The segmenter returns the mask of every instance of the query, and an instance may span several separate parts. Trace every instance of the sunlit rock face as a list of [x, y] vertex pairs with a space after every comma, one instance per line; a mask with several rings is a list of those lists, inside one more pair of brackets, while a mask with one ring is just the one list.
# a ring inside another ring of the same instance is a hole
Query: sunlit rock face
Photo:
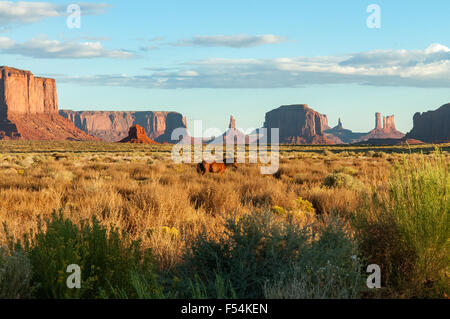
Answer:
[[0, 139], [54, 140], [94, 140], [97, 139], [76, 128], [73, 123], [58, 115], [58, 105], [56, 83], [55, 79], [36, 77], [29, 71], [26, 71], [4, 66], [0, 67]]
[[186, 120], [180, 113], [174, 112], [144, 111], [128, 111], [82, 111], [60, 110], [59, 114], [70, 120], [80, 129], [89, 134], [97, 137], [105, 141], [112, 142], [120, 141], [128, 136], [129, 128], [137, 124], [144, 128], [147, 136], [151, 139], [159, 143], [174, 143], [177, 141], [171, 139], [172, 132], [178, 128], [183, 128], [187, 130], [187, 125]]

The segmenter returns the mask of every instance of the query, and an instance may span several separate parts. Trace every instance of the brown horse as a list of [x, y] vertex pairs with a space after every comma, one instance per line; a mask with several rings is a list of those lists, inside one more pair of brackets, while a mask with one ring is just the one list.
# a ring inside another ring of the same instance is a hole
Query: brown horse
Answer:
[[228, 163], [224, 158], [223, 162], [207, 162], [203, 160], [201, 163], [198, 163], [197, 168], [197, 172], [202, 175], [204, 175], [208, 172], [213, 173], [221, 173], [221, 175], [223, 175], [225, 171], [227, 166], [231, 166], [235, 168], [235, 171], [238, 167], [237, 163], [235, 158], [232, 163]]

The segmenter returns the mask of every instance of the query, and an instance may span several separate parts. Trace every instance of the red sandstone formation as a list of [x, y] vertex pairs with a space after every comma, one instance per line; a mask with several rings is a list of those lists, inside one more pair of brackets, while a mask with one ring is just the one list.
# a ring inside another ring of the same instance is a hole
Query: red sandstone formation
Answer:
[[249, 142], [249, 137], [243, 133], [243, 132], [236, 128], [236, 122], [234, 117], [230, 115], [230, 120], [229, 129], [224, 133], [222, 137], [224, 145], [225, 144], [248, 144]]
[[305, 104], [301, 104], [299, 105], [285, 105], [266, 113], [264, 126], [267, 130], [269, 144], [271, 139], [271, 128], [279, 128], [279, 133], [280, 143], [295, 144], [335, 144], [324, 135], [324, 130], [328, 128], [327, 117], [311, 109]]
[[36, 77], [29, 71], [25, 71], [5, 66], [0, 67], [0, 139], [54, 140], [98, 140], [94, 137], [90, 136], [77, 128], [69, 121], [58, 115], [56, 83], [54, 79]]
[[378, 112], [376, 113], [375, 114], [375, 130], [382, 130], [381, 115], [382, 114]]
[[439, 109], [422, 113], [416, 113], [413, 118], [413, 129], [407, 135], [408, 138], [412, 138], [421, 140], [425, 142], [432, 143], [445, 143], [450, 142], [450, 103], [441, 106]]
[[124, 138], [128, 135], [128, 129], [133, 125], [137, 124], [143, 127], [150, 138], [160, 143], [178, 143], [179, 137], [174, 140], [171, 139], [172, 132], [177, 128], [185, 128], [183, 135], [188, 136], [186, 119], [180, 113], [172, 112], [165, 112], [143, 111], [139, 112], [101, 111], [79, 111], [61, 110], [60, 114], [73, 122], [79, 128], [87, 133], [109, 142], [117, 142]]
[[129, 143], [148, 144], [160, 144], [152, 140], [146, 135], [145, 130], [142, 126], [136, 124], [136, 125], [130, 127], [128, 136], [120, 141], [122, 143]]
[[374, 129], [365, 135], [357, 139], [357, 142], [366, 141], [370, 139], [401, 139], [406, 135], [396, 129], [394, 119], [394, 115], [383, 117], [383, 126], [381, 126], [381, 114], [377, 112], [375, 115], [375, 129]]
[[230, 122], [229, 127], [231, 129], [236, 129], [236, 124], [234, 123], [236, 123], [235, 119], [231, 114], [230, 118]]

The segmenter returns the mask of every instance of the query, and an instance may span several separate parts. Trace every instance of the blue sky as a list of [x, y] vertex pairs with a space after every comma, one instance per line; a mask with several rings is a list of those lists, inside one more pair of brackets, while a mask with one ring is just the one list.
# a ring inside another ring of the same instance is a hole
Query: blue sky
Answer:
[[[446, 0], [420, 1], [290, 1], [153, 1], [85, 1], [81, 3], [81, 27], [71, 29], [66, 26], [68, 1], [30, 2], [16, 2], [0, 1], [0, 64], [30, 70], [37, 75], [55, 77], [58, 83], [59, 108], [79, 110], [170, 110], [182, 112], [191, 124], [194, 119], [204, 120], [204, 127], [226, 128], [230, 113], [236, 117], [238, 128], [261, 127], [266, 112], [283, 104], [308, 104], [315, 110], [328, 116], [330, 126], [334, 126], [340, 116], [345, 127], [357, 131], [368, 131], [374, 127], [374, 113], [395, 114], [397, 128], [405, 132], [412, 128], [412, 114], [436, 108], [450, 101], [450, 2]], [[371, 13], [365, 11], [370, 4], [377, 4], [381, 10], [381, 28], [367, 28], [366, 20]]]

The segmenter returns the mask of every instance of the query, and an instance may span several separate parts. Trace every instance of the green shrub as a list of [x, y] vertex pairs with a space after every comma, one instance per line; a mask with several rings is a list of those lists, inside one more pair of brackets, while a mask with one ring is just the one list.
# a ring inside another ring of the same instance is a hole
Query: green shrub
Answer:
[[356, 224], [361, 240], [363, 250], [372, 263], [376, 263], [380, 265], [384, 279], [384, 283], [388, 288], [410, 297], [443, 297], [450, 289], [450, 244], [450, 178], [448, 168], [443, 155], [438, 150], [431, 156], [421, 155], [419, 160], [410, 161], [405, 157], [395, 168], [389, 184], [389, 192], [385, 199], [375, 194], [366, 209], [357, 214]]
[[[244, 216], [240, 219], [228, 219], [225, 226], [226, 230], [225, 235], [216, 241], [207, 237], [204, 233], [200, 233], [184, 256], [184, 262], [179, 266], [180, 278], [196, 281], [201, 280], [204, 295], [213, 298], [217, 298], [217, 276], [230, 285], [238, 298], [264, 298], [262, 287], [265, 280], [272, 278], [285, 268], [288, 263], [295, 258], [306, 240], [305, 232], [291, 223], [281, 221], [270, 213], [262, 213]], [[189, 282], [184, 282], [185, 297], [192, 297]], [[230, 291], [224, 298], [232, 296]]]
[[133, 270], [130, 273], [131, 287], [132, 285], [131, 293], [120, 287], [115, 289], [113, 296], [117, 298], [126, 299], [132, 298], [143, 299], [161, 299], [170, 297], [164, 294], [160, 281], [158, 277], [155, 272], [149, 272], [141, 273], [137, 271]]
[[[9, 245], [17, 251], [23, 251], [28, 254], [34, 271], [32, 282], [37, 286], [36, 297], [41, 298], [86, 298], [117, 297], [118, 292], [123, 292], [134, 298], [136, 292], [132, 282], [131, 272], [137, 270], [145, 274], [153, 272], [153, 262], [149, 251], [140, 252], [140, 243], [136, 241], [129, 241], [124, 234], [120, 234], [117, 230], [113, 229], [109, 231], [94, 218], [89, 222], [84, 220], [80, 226], [75, 225], [72, 221], [63, 217], [61, 213], [54, 212], [51, 218], [44, 221], [39, 220], [36, 234], [25, 235], [22, 241]], [[81, 289], [68, 289], [66, 283], [67, 278], [70, 274], [66, 272], [67, 266], [75, 263], [81, 267]]]
[[355, 168], [351, 167], [342, 167], [333, 171], [335, 172], [333, 173], [342, 173], [353, 176], [356, 176], [358, 172]]
[[309, 299], [330, 298], [335, 299], [340, 298], [347, 299], [360, 297], [364, 287], [364, 280], [361, 272], [362, 266], [360, 259], [357, 257], [358, 251], [356, 245], [347, 234], [343, 231], [343, 227], [338, 220], [332, 220], [326, 228], [320, 230], [318, 235], [319, 239], [314, 241], [303, 250], [298, 260], [291, 263], [291, 268], [286, 273], [282, 273], [277, 279], [271, 282], [266, 282], [264, 289], [265, 297], [271, 299]]
[[33, 289], [31, 285], [32, 271], [31, 264], [28, 257], [23, 252], [13, 252], [10, 256], [5, 249], [0, 247], [0, 299], [12, 299], [31, 298]]
[[339, 172], [338, 173], [334, 172], [327, 176], [324, 180], [323, 185], [326, 187], [340, 187], [350, 189], [359, 189], [362, 187], [362, 183], [358, 180], [352, 176], [345, 173]]
[[[214, 298], [221, 299], [236, 299], [238, 298], [234, 290], [230, 281], [224, 279], [219, 275], [217, 274], [214, 282], [212, 288], [215, 288], [214, 293]], [[189, 286], [188, 290], [188, 294], [191, 298], [196, 299], [209, 299], [211, 298], [206, 286], [196, 274], [193, 281], [188, 278], [187, 282]]]
[[[185, 278], [182, 290], [184, 294], [180, 297], [201, 298], [255, 298], [274, 297], [269, 291], [279, 283], [289, 281], [298, 274], [293, 269], [303, 269], [313, 271], [320, 270], [334, 280], [330, 284], [326, 294], [332, 297], [349, 297], [357, 296], [360, 291], [359, 270], [359, 260], [350, 258], [357, 255], [356, 248], [351, 239], [345, 236], [342, 229], [334, 228], [328, 228], [318, 234], [312, 232], [310, 228], [301, 228], [289, 219], [278, 219], [270, 213], [257, 213], [237, 219], [229, 219], [226, 224], [226, 236], [217, 240], [209, 239], [203, 232], [198, 236], [186, 253], [183, 262], [178, 269], [181, 278]], [[324, 279], [312, 279], [310, 289], [320, 290], [325, 286]], [[318, 296], [308, 292], [307, 296], [314, 297]], [[327, 272], [333, 268], [332, 274]], [[282, 298], [288, 297], [283, 294]], [[317, 236], [321, 238], [316, 241]]]

